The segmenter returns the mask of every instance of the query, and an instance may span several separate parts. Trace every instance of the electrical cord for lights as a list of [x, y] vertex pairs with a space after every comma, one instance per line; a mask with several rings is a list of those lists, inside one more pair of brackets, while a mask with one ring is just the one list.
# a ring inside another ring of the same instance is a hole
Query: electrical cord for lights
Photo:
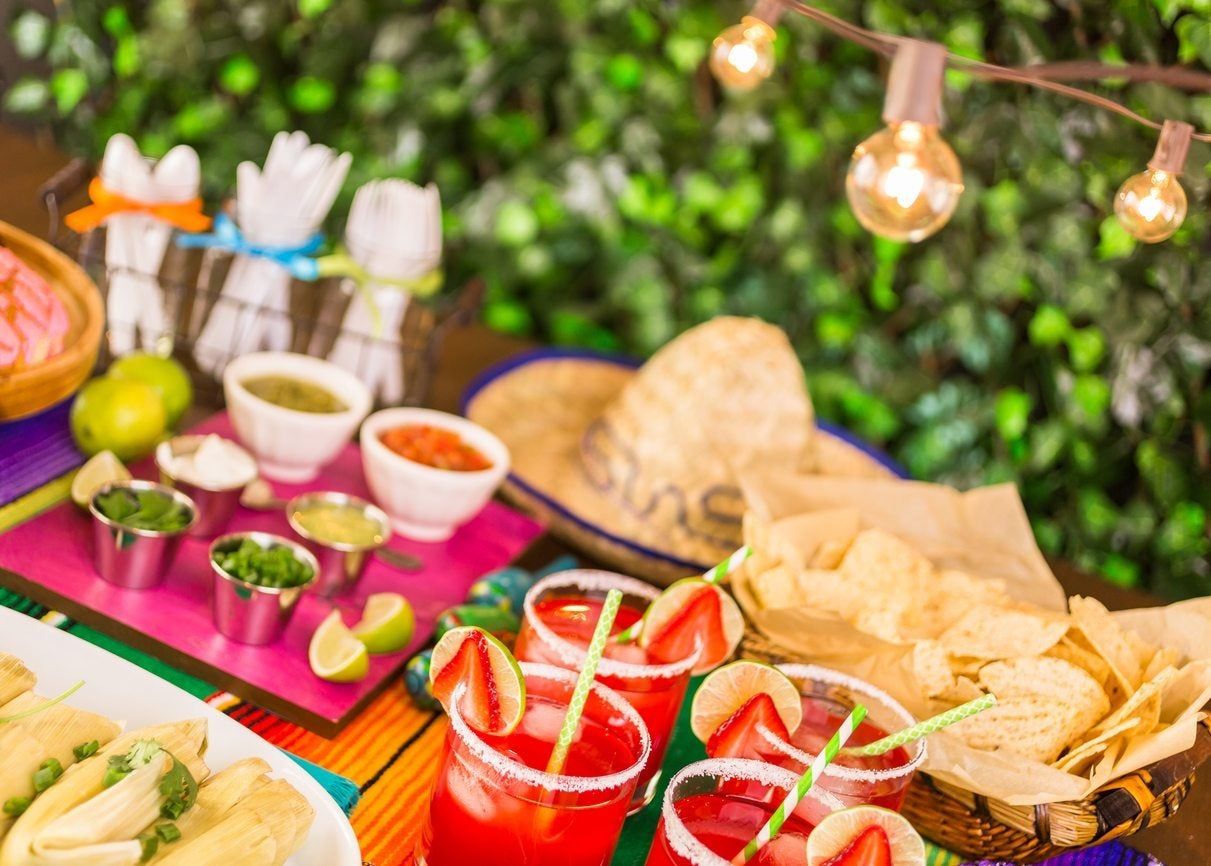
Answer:
[[[1157, 131], [1162, 130], [1162, 124], [1143, 116], [1114, 100], [1063, 83], [1058, 79], [1077, 80], [1097, 80], [1115, 78], [1156, 81], [1179, 88], [1211, 92], [1211, 76], [1181, 67], [1166, 67], [1131, 65], [1122, 66], [1082, 61], [1072, 63], [1009, 67], [976, 60], [947, 52], [947, 63], [955, 69], [989, 80], [1023, 84], [1063, 95], [1118, 114]], [[836, 34], [883, 56], [890, 58], [907, 38], [868, 29], [852, 23], [798, 0], [765, 0], [770, 3], [813, 20]], [[1201, 142], [1211, 142], [1211, 132], [1194, 132], [1191, 137]]]

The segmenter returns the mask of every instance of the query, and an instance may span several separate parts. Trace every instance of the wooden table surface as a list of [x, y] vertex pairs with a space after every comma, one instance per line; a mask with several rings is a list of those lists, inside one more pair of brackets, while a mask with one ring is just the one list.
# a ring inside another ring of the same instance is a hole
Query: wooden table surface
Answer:
[[[68, 160], [48, 139], [36, 138], [15, 129], [0, 127], [0, 219], [44, 237], [48, 220], [37, 195], [38, 187]], [[430, 401], [435, 408], [456, 412], [459, 396], [471, 378], [491, 364], [527, 347], [526, 343], [477, 325], [452, 332], [441, 349], [439, 366]], [[1167, 866], [1200, 866], [1211, 863], [1211, 783], [1197, 784], [1177, 815], [1165, 823], [1129, 838], [1128, 843], [1159, 858]], [[1116, 587], [1058, 561], [1051, 564], [1068, 593], [1094, 596], [1113, 609], [1158, 605], [1160, 600], [1146, 594]], [[541, 563], [568, 549], [554, 539], [544, 538], [527, 553], [526, 562]]]

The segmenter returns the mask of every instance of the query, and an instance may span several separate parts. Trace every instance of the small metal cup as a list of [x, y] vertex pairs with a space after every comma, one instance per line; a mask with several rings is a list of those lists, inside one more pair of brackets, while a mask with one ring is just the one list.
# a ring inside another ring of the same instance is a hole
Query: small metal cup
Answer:
[[[261, 532], [239, 532], [218, 537], [209, 547], [208, 554], [213, 573], [213, 616], [216, 627], [220, 633], [237, 642], [254, 645], [262, 645], [274, 642], [282, 635], [303, 592], [313, 585], [319, 567], [315, 558], [301, 545], [280, 536]], [[313, 575], [309, 581], [299, 586], [284, 589], [258, 586], [231, 575], [216, 562], [215, 554], [238, 546], [246, 539], [250, 539], [263, 548], [288, 547], [294, 556], [312, 569]]]
[[[319, 571], [314, 590], [327, 598], [352, 590], [360, 579], [367, 563], [389, 539], [391, 534], [389, 518], [381, 509], [360, 498], [336, 492], [316, 492], [302, 494], [291, 500], [286, 507], [287, 518], [293, 530], [300, 536], [319, 564]], [[296, 513], [307, 506], [322, 503], [356, 507], [381, 526], [380, 541], [369, 545], [344, 544], [317, 538], [296, 521]]]
[[[111, 583], [124, 588], [141, 590], [156, 586], [162, 581], [185, 535], [197, 520], [198, 512], [196, 505], [188, 496], [172, 488], [149, 481], [135, 480], [110, 482], [98, 490], [88, 506], [93, 517], [95, 566], [101, 577]], [[127, 527], [104, 516], [97, 507], [97, 497], [116, 489], [153, 490], [171, 497], [189, 510], [192, 518], [187, 526], [174, 532], [163, 532]]]
[[[156, 463], [163, 484], [176, 488], [191, 498], [196, 505], [198, 519], [190, 531], [191, 536], [212, 537], [223, 531], [235, 512], [244, 489], [252, 478], [230, 487], [217, 488], [205, 487], [174, 477], [160, 461], [157, 450]], [[205, 437], [201, 435], [184, 435], [173, 438], [168, 444], [174, 456], [190, 454], [198, 448]]]

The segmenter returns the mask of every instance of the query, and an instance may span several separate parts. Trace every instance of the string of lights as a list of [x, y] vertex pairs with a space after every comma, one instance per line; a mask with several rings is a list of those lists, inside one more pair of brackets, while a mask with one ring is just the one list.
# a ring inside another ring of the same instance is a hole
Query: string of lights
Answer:
[[873, 233], [896, 240], [917, 242], [937, 232], [950, 220], [964, 188], [958, 158], [941, 135], [941, 99], [946, 66], [989, 80], [1027, 85], [1075, 99], [1112, 112], [1160, 132], [1156, 149], [1145, 170], [1127, 179], [1115, 195], [1115, 214], [1125, 229], [1142, 242], [1155, 243], [1171, 237], [1181, 225], [1187, 212], [1187, 197], [1180, 182], [1191, 140], [1211, 142], [1211, 133], [1197, 132], [1191, 124], [1174, 120], [1156, 122], [1111, 99], [1057, 81], [1122, 77], [1211, 91], [1211, 82], [1192, 70], [1164, 67], [1122, 67], [1093, 63], [1008, 67], [954, 55], [940, 44], [869, 30], [797, 0], [758, 0], [749, 13], [715, 39], [709, 57], [710, 70], [725, 89], [751, 91], [774, 73], [776, 25], [785, 10], [805, 16], [844, 38], [891, 59], [883, 116], [887, 126], [856, 146], [846, 177], [846, 194], [859, 222]]

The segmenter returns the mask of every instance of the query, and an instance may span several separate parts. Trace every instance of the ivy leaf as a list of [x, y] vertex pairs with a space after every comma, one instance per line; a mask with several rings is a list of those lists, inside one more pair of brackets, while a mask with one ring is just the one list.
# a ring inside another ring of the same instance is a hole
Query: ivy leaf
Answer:
[[9, 31], [17, 56], [27, 60], [34, 59], [42, 55], [49, 45], [52, 29], [51, 21], [45, 16], [32, 10], [26, 10], [17, 15], [10, 24]]
[[304, 18], [313, 18], [317, 17], [325, 12], [331, 7], [333, 0], [298, 0], [298, 6], [300, 15]]
[[1074, 369], [1079, 372], [1090, 372], [1096, 369], [1104, 357], [1106, 349], [1106, 342], [1100, 330], [1095, 326], [1089, 326], [1085, 328], [1070, 331], [1066, 339], [1070, 360]]
[[1098, 258], [1104, 261], [1129, 257], [1135, 249], [1137, 244], [1135, 239], [1122, 225], [1116, 216], [1110, 214], [1101, 223], [1099, 229], [1099, 244], [1097, 248]]
[[995, 406], [995, 418], [998, 432], [1005, 441], [1012, 441], [1021, 438], [1027, 430], [1030, 413], [1033, 407], [1033, 397], [1018, 388], [1007, 388], [1001, 390], [997, 395]]
[[334, 104], [336, 97], [336, 88], [332, 82], [310, 75], [305, 75], [296, 80], [291, 86], [288, 93], [288, 99], [292, 107], [304, 114], [320, 114], [328, 111]]
[[74, 68], [64, 68], [53, 73], [50, 83], [50, 89], [55, 101], [58, 112], [62, 115], [67, 115], [76, 107], [88, 92], [89, 84], [87, 77], [84, 71]]
[[1047, 347], [1057, 346], [1066, 339], [1071, 329], [1071, 325], [1066, 313], [1061, 309], [1053, 305], [1043, 305], [1037, 309], [1029, 324], [1028, 330], [1030, 342], [1036, 346]]
[[219, 73], [219, 82], [221, 87], [228, 92], [236, 96], [245, 96], [253, 92], [257, 87], [261, 78], [260, 69], [250, 56], [244, 52], [230, 57], [221, 65]]
[[1144, 481], [1161, 506], [1171, 507], [1186, 497], [1189, 485], [1189, 479], [1186, 471], [1180, 462], [1156, 439], [1148, 439], [1141, 443], [1135, 452], [1135, 461]]
[[6, 91], [4, 98], [4, 108], [16, 114], [35, 114], [44, 109], [50, 98], [50, 89], [46, 83], [40, 80], [26, 77], [19, 80]]

